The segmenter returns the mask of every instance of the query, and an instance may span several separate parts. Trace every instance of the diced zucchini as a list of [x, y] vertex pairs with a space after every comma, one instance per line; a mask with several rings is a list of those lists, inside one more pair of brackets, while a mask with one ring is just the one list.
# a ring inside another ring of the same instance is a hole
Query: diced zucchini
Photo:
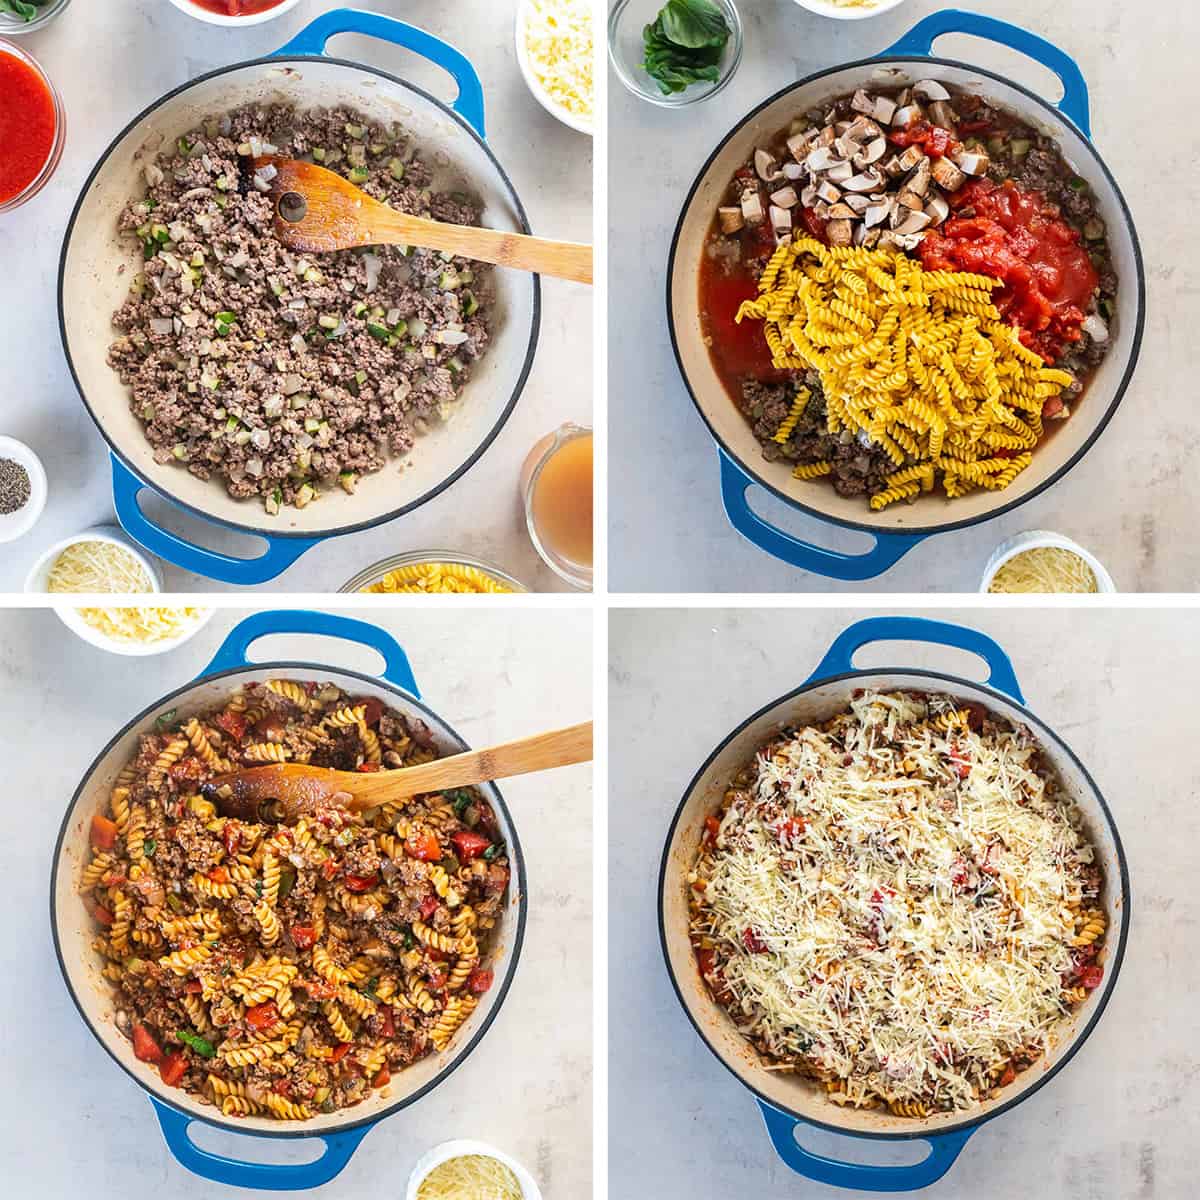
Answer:
[[473, 292], [469, 290], [464, 290], [462, 296], [462, 310], [464, 315], [469, 317], [473, 315], [478, 311], [479, 305], [477, 298]]
[[449, 291], [458, 289], [461, 282], [457, 273], [453, 269], [449, 269], [442, 272], [438, 284], [439, 288]]
[[389, 172], [395, 180], [402, 181], [405, 173], [405, 165], [399, 158], [393, 157], [388, 164]]
[[302, 509], [306, 507], [310, 502], [316, 498], [316, 492], [309, 484], [305, 483], [297, 492], [295, 500], [296, 507]]
[[358, 166], [352, 168], [349, 173], [348, 177], [351, 182], [357, 184], [366, 183], [369, 177], [369, 171], [364, 167]]
[[347, 494], [353, 494], [357, 483], [357, 473], [350, 471], [344, 471], [339, 474], [339, 484]]
[[312, 156], [315, 162], [324, 162], [326, 157], [326, 150], [322, 147], [315, 147], [312, 151]]
[[369, 334], [378, 340], [385, 341], [389, 338], [390, 334], [389, 330], [384, 326], [372, 321], [368, 321], [366, 327]]
[[365, 315], [368, 310], [367, 305], [361, 302], [357, 302], [353, 307], [352, 312], [354, 317], [359, 318]]
[[360, 140], [364, 138], [366, 134], [366, 127], [360, 124], [346, 123], [345, 128], [346, 134], [352, 138]]
[[309, 267], [304, 273], [304, 281], [312, 283], [320, 283], [324, 282], [325, 278], [322, 272], [318, 269], [314, 267]]
[[399, 319], [393, 327], [392, 332], [393, 336], [397, 338], [402, 337], [407, 333], [407, 321], [403, 319]]
[[306, 418], [304, 423], [305, 431], [310, 434], [314, 433], [320, 428], [321, 422], [315, 418]]
[[366, 373], [360, 370], [355, 373], [354, 380], [360, 387], [366, 380]]
[[328, 330], [336, 330], [340, 323], [340, 319], [337, 315], [323, 314], [318, 319], [318, 323], [321, 328]]
[[169, 240], [169, 232], [167, 226], [160, 223], [156, 223], [151, 226], [150, 235], [160, 245], [166, 244]]
[[172, 454], [175, 459], [181, 461], [186, 461], [188, 454], [186, 445], [182, 443], [176, 443], [172, 449]]

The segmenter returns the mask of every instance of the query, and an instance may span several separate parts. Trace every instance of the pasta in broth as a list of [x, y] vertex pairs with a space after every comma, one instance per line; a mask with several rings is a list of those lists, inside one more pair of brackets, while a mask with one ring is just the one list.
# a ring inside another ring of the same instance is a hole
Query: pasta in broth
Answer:
[[438, 756], [424, 723], [327, 684], [277, 680], [236, 691], [223, 706], [176, 722], [170, 713], [153, 733], [143, 734], [136, 759], [122, 768], [105, 809], [91, 823], [92, 857], [79, 879], [84, 901], [99, 927], [94, 946], [115, 989], [117, 1024], [140, 1060], [156, 1065], [165, 1084], [192, 1092], [230, 1116], [258, 1115], [297, 1121], [359, 1103], [396, 1071], [447, 1046], [493, 982], [487, 946], [507, 889], [511, 869], [493, 809], [474, 788], [416, 797], [355, 814], [330, 801], [319, 802], [292, 824], [224, 818], [199, 791], [204, 780], [243, 764], [291, 761], [361, 771], [412, 765]]

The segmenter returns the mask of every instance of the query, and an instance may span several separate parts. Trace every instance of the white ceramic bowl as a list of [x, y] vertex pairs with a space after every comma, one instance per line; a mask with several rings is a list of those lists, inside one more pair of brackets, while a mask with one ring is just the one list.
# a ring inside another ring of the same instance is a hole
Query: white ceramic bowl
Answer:
[[417, 1163], [409, 1179], [405, 1200], [416, 1200], [418, 1190], [421, 1184], [436, 1167], [453, 1158], [471, 1155], [487, 1156], [497, 1160], [511, 1169], [522, 1188], [523, 1200], [542, 1200], [542, 1194], [537, 1183], [529, 1172], [515, 1160], [501, 1151], [484, 1143], [468, 1140], [453, 1140], [438, 1145], [424, 1155]]
[[858, 5], [851, 7], [836, 5], [828, 0], [796, 0], [797, 4], [807, 10], [816, 14], [838, 20], [861, 20], [876, 16], [899, 7], [906, 0], [877, 0], [869, 7]]
[[0, 436], [0, 458], [18, 463], [28, 474], [30, 485], [30, 498], [20, 509], [12, 513], [0, 515], [0, 544], [15, 540], [31, 530], [44, 510], [48, 490], [47, 477], [40, 460], [31, 448], [13, 438]]
[[990, 558], [984, 571], [980, 589], [980, 593], [988, 593], [993, 578], [1002, 565], [1018, 554], [1032, 549], [1044, 547], [1064, 549], [1076, 555], [1084, 561], [1095, 576], [1098, 593], [1116, 593], [1118, 589], [1108, 571], [1089, 551], [1063, 535], [1051, 531], [1035, 530], [1016, 535], [1000, 544]]
[[237, 16], [222, 15], [203, 8], [189, 0], [169, 0], [175, 7], [190, 16], [207, 23], [228, 27], [233, 26], [242, 27], [262, 24], [276, 18], [293, 9], [299, 4], [301, 0], [285, 0], [273, 7], [259, 13]]
[[[550, 96], [535, 75], [529, 60], [526, 39], [527, 20], [532, 5], [530, 0], [519, 0], [515, 21], [515, 41], [517, 60], [524, 80], [531, 93], [541, 106], [555, 118], [575, 131], [591, 136], [593, 132], [593, 120], [587, 120], [568, 110]], [[593, 40], [595, 36], [595, 18], [593, 13]], [[593, 93], [593, 107], [596, 98]]]

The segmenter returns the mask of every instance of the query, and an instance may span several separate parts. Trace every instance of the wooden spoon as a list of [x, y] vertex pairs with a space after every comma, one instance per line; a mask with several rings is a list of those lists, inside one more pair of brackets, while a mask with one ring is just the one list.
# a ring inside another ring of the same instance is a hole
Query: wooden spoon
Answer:
[[487, 749], [469, 751], [416, 766], [393, 770], [369, 772], [347, 771], [296, 763], [281, 763], [241, 769], [216, 776], [201, 786], [201, 791], [224, 815], [248, 821], [259, 821], [262, 805], [276, 801], [284, 818], [291, 821], [318, 802], [336, 797], [342, 806], [354, 812], [375, 807], [385, 802], [587, 761], [592, 758], [592, 722], [585, 722], [571, 727], [530, 736]]
[[592, 284], [592, 247], [584, 244], [559, 242], [513, 233], [445, 223], [409, 215], [381, 203], [337, 173], [313, 163], [267, 155], [253, 160], [255, 173], [269, 165], [275, 168], [269, 190], [275, 209], [275, 232], [284, 245], [300, 252], [321, 253], [379, 244], [414, 245], [479, 261]]

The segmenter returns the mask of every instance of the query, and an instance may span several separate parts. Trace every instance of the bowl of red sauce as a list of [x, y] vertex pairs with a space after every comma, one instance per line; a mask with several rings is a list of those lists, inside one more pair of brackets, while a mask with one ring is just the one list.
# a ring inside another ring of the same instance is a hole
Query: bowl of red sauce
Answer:
[[9, 41], [0, 38], [0, 152], [0, 213], [16, 208], [37, 194], [53, 174], [61, 158], [65, 137], [65, 114], [61, 100], [48, 77], [36, 60]]
[[193, 17], [212, 24], [226, 26], [242, 26], [260, 24], [278, 17], [296, 7], [300, 0], [170, 0], [175, 7]]

